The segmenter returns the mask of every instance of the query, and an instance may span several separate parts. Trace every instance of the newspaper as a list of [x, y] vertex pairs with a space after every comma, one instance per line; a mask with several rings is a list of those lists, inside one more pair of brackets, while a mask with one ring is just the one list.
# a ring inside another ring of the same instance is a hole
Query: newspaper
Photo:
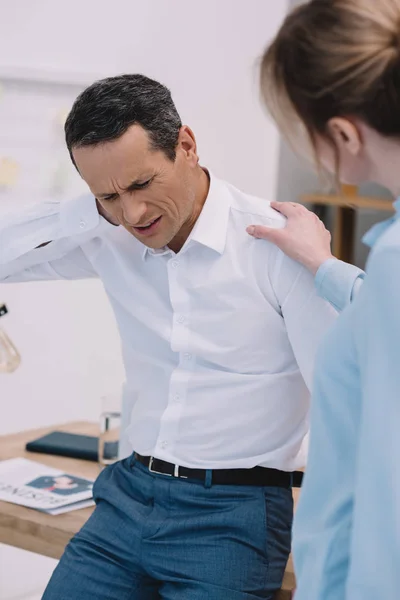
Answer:
[[22, 458], [16, 458], [8, 460], [0, 461], [0, 500], [20, 505], [53, 515], [59, 514], [93, 505], [92, 493], [93, 481], [75, 476], [33, 461]]

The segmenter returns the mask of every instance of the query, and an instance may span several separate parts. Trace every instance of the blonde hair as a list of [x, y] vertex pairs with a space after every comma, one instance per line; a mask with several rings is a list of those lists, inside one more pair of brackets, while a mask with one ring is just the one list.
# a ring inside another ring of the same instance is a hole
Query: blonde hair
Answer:
[[337, 149], [327, 127], [328, 121], [334, 117], [358, 117], [381, 134], [393, 137], [400, 136], [400, 0], [312, 0], [295, 9], [288, 15], [275, 38], [264, 54], [261, 65], [261, 92], [267, 108], [288, 140], [296, 146], [299, 126], [305, 129], [315, 151], [317, 134], [323, 137], [333, 145], [337, 158]]

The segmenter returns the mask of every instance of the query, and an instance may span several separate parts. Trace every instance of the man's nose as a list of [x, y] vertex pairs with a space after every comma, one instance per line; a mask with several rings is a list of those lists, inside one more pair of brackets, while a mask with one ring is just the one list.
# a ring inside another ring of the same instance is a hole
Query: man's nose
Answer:
[[136, 226], [141, 224], [143, 218], [147, 210], [146, 202], [139, 201], [130, 195], [126, 195], [128, 196], [121, 197], [121, 205], [123, 218], [126, 224], [132, 226]]

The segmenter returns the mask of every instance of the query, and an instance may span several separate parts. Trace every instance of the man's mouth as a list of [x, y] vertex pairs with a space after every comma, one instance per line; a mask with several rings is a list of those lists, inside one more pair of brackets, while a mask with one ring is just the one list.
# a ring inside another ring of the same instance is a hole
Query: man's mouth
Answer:
[[133, 228], [133, 229], [141, 235], [148, 235], [154, 232], [160, 221], [162, 217], [161, 216], [155, 219], [154, 219], [145, 225], [141, 226], [137, 226]]

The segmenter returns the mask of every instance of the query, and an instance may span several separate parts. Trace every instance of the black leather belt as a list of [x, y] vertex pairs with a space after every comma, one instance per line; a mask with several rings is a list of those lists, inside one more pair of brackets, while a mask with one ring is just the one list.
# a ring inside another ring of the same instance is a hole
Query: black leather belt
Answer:
[[[236, 469], [212, 470], [212, 484], [217, 485], [238, 485], [284, 487], [286, 488], [295, 487], [300, 487], [302, 482], [303, 473], [298, 471], [292, 472], [285, 472], [277, 469], [267, 468], [257, 466], [250, 469]], [[151, 473], [158, 474], [184, 479], [193, 479], [205, 482], [207, 470], [187, 468], [177, 465], [152, 457], [146, 456], [142, 456], [135, 452], [134, 455], [135, 459], [148, 468]]]

